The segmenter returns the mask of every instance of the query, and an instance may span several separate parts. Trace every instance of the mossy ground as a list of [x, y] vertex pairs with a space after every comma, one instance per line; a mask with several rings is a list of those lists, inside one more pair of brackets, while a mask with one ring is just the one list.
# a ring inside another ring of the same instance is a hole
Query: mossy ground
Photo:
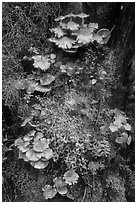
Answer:
[[[46, 41], [48, 28], [52, 26], [54, 17], [58, 16], [60, 11], [59, 4], [49, 3], [28, 3], [11, 3], [3, 3], [3, 98], [5, 105], [9, 108], [12, 113], [13, 121], [13, 126], [8, 127], [3, 120], [3, 134], [4, 144], [8, 147], [13, 144], [14, 140], [26, 134], [30, 127], [20, 127], [22, 120], [30, 114], [32, 107], [36, 102], [40, 102], [45, 108], [47, 125], [46, 130], [49, 137], [53, 136], [53, 149], [57, 155], [57, 162], [51, 162], [48, 168], [40, 172], [27, 163], [22, 160], [18, 160], [18, 152], [14, 147], [12, 153], [9, 152], [5, 153], [6, 160], [3, 161], [3, 202], [45, 202], [42, 190], [45, 184], [50, 184], [53, 178], [56, 174], [60, 176], [66, 167], [63, 162], [64, 159], [75, 168], [79, 165], [84, 168], [85, 162], [81, 163], [81, 157], [82, 153], [80, 149], [76, 149], [69, 145], [70, 139], [75, 140], [81, 138], [85, 145], [85, 135], [90, 134], [93, 140], [99, 141], [103, 139], [109, 141], [111, 148], [110, 158], [108, 160], [104, 159], [97, 160], [106, 167], [97, 171], [95, 175], [85, 169], [83, 176], [80, 171], [81, 177], [78, 183], [73, 187], [70, 190], [75, 201], [100, 202], [119, 202], [134, 201], [134, 153], [130, 151], [134, 144], [134, 121], [131, 122], [132, 126], [132, 130], [131, 134], [133, 139], [131, 145], [120, 147], [115, 144], [113, 134], [107, 132], [102, 136], [100, 132], [100, 127], [105, 124], [109, 124], [110, 120], [109, 110], [115, 108], [122, 108], [120, 101], [121, 97], [120, 92], [116, 93], [117, 89], [121, 85], [119, 77], [117, 74], [117, 57], [114, 51], [106, 46], [90, 45], [75, 57], [69, 56], [63, 53], [58, 54], [58, 63], [71, 63], [77, 67], [83, 68], [80, 74], [75, 74], [69, 78], [62, 76], [58, 77], [51, 92], [44, 97], [38, 96], [33, 97], [30, 104], [26, 104], [22, 93], [15, 89], [15, 82], [24, 75], [20, 54], [24, 48], [27, 49], [34, 45], [41, 53], [48, 49]], [[52, 200], [47, 200], [52, 202], [63, 201], [73, 201], [58, 195]], [[134, 118], [133, 109], [133, 104], [130, 110], [128, 108], [128, 114], [130, 120]], [[45, 16], [44, 9], [50, 8], [50, 12]], [[87, 153], [85, 158], [89, 160], [93, 156]], [[58, 72], [58, 65], [53, 69], [53, 73]], [[74, 151], [70, 158], [66, 156], [71, 153], [72, 147]], [[91, 84], [93, 78], [97, 80], [95, 84]], [[105, 71], [108, 74], [104, 75]], [[124, 152], [128, 153], [125, 156]], [[32, 15], [36, 13], [35, 17]]]

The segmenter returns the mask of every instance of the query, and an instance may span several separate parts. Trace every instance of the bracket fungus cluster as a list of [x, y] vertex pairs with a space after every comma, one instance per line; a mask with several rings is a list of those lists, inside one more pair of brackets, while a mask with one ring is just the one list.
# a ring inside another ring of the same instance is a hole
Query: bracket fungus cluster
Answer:
[[121, 130], [121, 134], [117, 136], [117, 138], [115, 140], [116, 143], [121, 144], [126, 144], [126, 142], [129, 146], [131, 142], [131, 135], [128, 135], [127, 131], [131, 131], [131, 125], [126, 121], [129, 119], [125, 114], [125, 113], [115, 108], [115, 109], [110, 112], [113, 114], [113, 121], [110, 125], [109, 128], [113, 134], [113, 132], [118, 132], [116, 131]]
[[56, 77], [52, 75], [47, 73], [46, 71], [50, 68], [51, 64], [55, 63], [56, 54], [51, 54], [49, 55], [44, 56], [40, 55], [36, 55], [31, 58], [35, 61], [34, 62], [33, 65], [35, 69], [35, 70], [33, 73], [33, 74], [28, 75], [27, 78], [20, 80], [16, 83], [15, 88], [19, 90], [26, 90], [26, 93], [29, 94], [34, 93], [32, 92], [37, 91], [45, 93], [50, 91], [51, 89], [52, 88], [47, 86], [49, 85], [54, 81]]
[[[71, 13], [65, 16], [61, 16], [55, 19], [56, 23], [58, 24], [57, 27], [50, 29], [50, 30], [53, 34], [53, 36], [48, 40], [54, 43], [60, 48], [62, 48], [64, 51], [72, 53], [77, 51], [77, 47], [78, 48], [91, 42], [92, 43], [95, 41], [100, 44], [105, 44], [108, 42], [110, 35], [112, 31], [110, 31], [107, 29], [102, 29], [98, 30], [98, 23], [92, 23], [86, 24], [85, 22], [85, 18], [87, 18], [90, 16], [84, 13], [76, 14]], [[76, 23], [79, 22], [81, 23]]]
[[23, 159], [25, 161], [30, 163], [34, 168], [39, 169], [43, 169], [48, 166], [49, 162], [49, 160], [53, 157], [53, 153], [52, 148], [51, 150], [49, 146], [50, 142], [49, 139], [47, 139], [45, 138], [43, 133], [41, 132], [37, 132], [34, 130], [32, 130], [22, 138], [18, 138], [15, 142], [15, 146], [19, 149], [19, 159]]
[[68, 190], [67, 185], [75, 185], [73, 184], [77, 183], [79, 176], [75, 171], [70, 169], [71, 170], [69, 170], [63, 175], [63, 179], [62, 177], [57, 177], [53, 179], [53, 184], [54, 182], [53, 186], [49, 185], [45, 185], [45, 187], [43, 189], [43, 194], [45, 199], [50, 199], [52, 198], [58, 193], [62, 195], [68, 196]]
[[117, 109], [115, 109], [111, 112], [115, 115], [113, 117], [114, 121], [110, 124], [109, 129], [110, 127], [111, 132], [114, 132], [119, 131], [117, 130], [121, 128], [127, 131], [130, 131], [131, 130], [131, 126], [127, 121], [128, 117], [124, 114], [125, 113]]

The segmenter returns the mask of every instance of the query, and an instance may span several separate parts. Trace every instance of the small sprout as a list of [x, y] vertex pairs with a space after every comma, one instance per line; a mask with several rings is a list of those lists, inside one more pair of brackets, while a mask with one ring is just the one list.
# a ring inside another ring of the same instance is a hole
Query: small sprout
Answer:
[[43, 195], [46, 200], [49, 199], [53, 198], [57, 193], [56, 189], [49, 185], [45, 185], [44, 189], [42, 190], [44, 191], [43, 194]]
[[44, 71], [48, 69], [49, 68], [51, 64], [49, 60], [50, 59], [47, 59], [46, 55], [45, 57], [41, 55], [35, 55], [37, 56], [33, 56], [32, 59], [34, 59], [34, 63], [33, 64], [35, 68], [38, 68]]
[[79, 177], [79, 175], [73, 170], [69, 170], [64, 174], [63, 178], [65, 181], [65, 183], [71, 185], [77, 183], [77, 181]]
[[47, 74], [43, 76], [40, 80], [41, 85], [48, 85], [52, 83], [55, 79], [55, 76], [48, 74]]
[[59, 27], [56, 27], [49, 30], [55, 33], [55, 36], [59, 37], [59, 38], [65, 35], [65, 33], [62, 29], [62, 28], [58, 26]]

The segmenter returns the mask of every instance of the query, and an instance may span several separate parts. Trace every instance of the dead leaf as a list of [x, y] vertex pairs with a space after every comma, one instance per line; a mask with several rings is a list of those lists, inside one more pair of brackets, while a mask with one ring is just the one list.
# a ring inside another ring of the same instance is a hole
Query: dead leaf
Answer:
[[97, 36], [98, 35], [104, 38], [110, 35], [111, 32], [107, 29], [101, 28], [103, 29], [101, 29], [97, 32]]

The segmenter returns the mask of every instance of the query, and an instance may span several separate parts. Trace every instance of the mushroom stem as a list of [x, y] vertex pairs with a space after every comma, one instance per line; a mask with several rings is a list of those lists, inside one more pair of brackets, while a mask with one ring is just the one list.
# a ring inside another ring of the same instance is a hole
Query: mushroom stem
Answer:
[[84, 18], [82, 18], [82, 28], [84, 24]]

